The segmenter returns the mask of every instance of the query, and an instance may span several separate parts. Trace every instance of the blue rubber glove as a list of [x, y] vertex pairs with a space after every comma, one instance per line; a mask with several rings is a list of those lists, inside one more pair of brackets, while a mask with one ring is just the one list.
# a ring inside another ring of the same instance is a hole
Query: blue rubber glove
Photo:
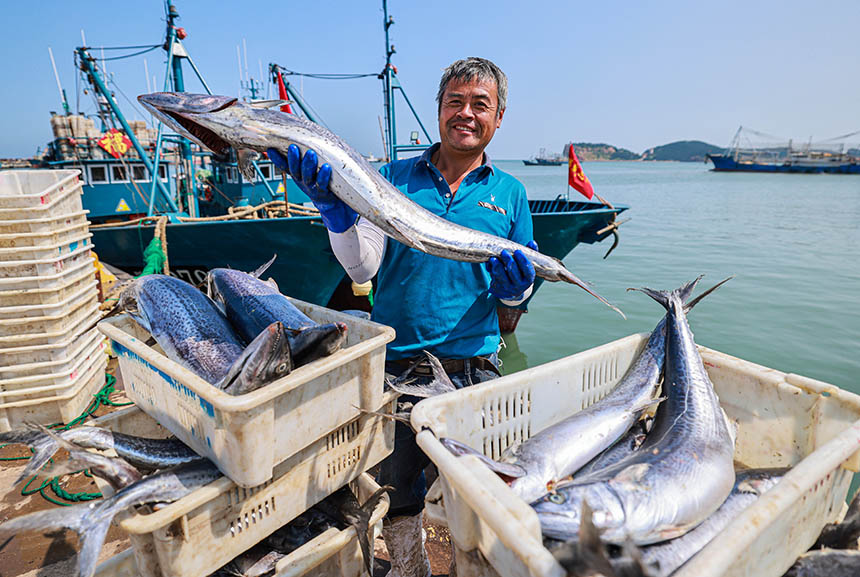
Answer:
[[[535, 270], [533, 264], [520, 250], [516, 250], [512, 256], [507, 250], [503, 250], [499, 257], [491, 257], [487, 264], [492, 280], [488, 291], [499, 299], [508, 300], [520, 300], [528, 288], [533, 284], [535, 277]], [[526, 246], [534, 250], [539, 250], [536, 241], [532, 240]]]
[[276, 167], [290, 174], [295, 183], [310, 199], [319, 212], [324, 224], [329, 231], [336, 233], [343, 233], [355, 224], [358, 214], [330, 191], [331, 168], [329, 164], [323, 164], [317, 171], [318, 159], [317, 154], [312, 150], [308, 149], [303, 158], [298, 146], [294, 144], [288, 147], [286, 159], [280, 152], [272, 148], [267, 149], [267, 155]]

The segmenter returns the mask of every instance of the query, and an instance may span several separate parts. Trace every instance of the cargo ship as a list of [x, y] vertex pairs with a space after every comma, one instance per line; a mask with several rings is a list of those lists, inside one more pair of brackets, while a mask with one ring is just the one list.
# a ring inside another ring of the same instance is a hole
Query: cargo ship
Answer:
[[[847, 146], [847, 139], [860, 134], [860, 131], [832, 139], [820, 142], [809, 141], [805, 144], [799, 145], [792, 140], [779, 142], [778, 138], [740, 127], [729, 147], [722, 154], [706, 154], [707, 159], [713, 162], [713, 171], [726, 172], [806, 173], [860, 174], [860, 148]], [[750, 133], [755, 136], [767, 139], [767, 144], [753, 145], [746, 136]]]

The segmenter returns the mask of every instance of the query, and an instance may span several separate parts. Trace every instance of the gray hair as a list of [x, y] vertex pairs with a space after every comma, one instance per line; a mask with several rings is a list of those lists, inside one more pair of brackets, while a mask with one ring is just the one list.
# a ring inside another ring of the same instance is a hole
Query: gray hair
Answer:
[[441, 113], [442, 99], [445, 90], [450, 81], [455, 79], [462, 82], [483, 81], [494, 81], [497, 85], [498, 109], [497, 114], [506, 109], [507, 91], [507, 77], [498, 66], [489, 60], [478, 57], [470, 57], [455, 62], [446, 68], [441, 78], [436, 99], [438, 104], [438, 113]]

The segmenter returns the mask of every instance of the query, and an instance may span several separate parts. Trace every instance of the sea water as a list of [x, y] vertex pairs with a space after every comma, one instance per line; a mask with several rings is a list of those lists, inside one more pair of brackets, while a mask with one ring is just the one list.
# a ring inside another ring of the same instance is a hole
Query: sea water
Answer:
[[[620, 245], [604, 260], [612, 238], [594, 245], [580, 244], [564, 260], [567, 267], [627, 314], [627, 321], [577, 287], [559, 283], [544, 283], [513, 335], [504, 335], [506, 346], [501, 355], [506, 373], [541, 364], [638, 332], [651, 331], [665, 311], [642, 292], [626, 292], [627, 287], [675, 288], [699, 275], [706, 274], [699, 287], [707, 287], [732, 274], [736, 277], [700, 303], [688, 316], [698, 344], [772, 368], [816, 378], [860, 394], [860, 176], [718, 173], [699, 163], [584, 162], [584, 170], [598, 194], [611, 203], [630, 206], [618, 219], [631, 218], [620, 227]], [[519, 161], [496, 161], [497, 166], [519, 178], [533, 199], [550, 199], [567, 192], [567, 167], [526, 167]], [[571, 200], [580, 195], [571, 189]]]

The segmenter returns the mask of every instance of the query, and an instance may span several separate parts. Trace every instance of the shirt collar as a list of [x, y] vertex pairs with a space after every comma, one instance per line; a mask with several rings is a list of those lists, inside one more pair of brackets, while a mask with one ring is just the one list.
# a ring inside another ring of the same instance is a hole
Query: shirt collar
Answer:
[[[441, 145], [437, 142], [432, 145], [424, 151], [420, 157], [420, 161], [424, 163], [428, 166], [432, 164], [432, 157]], [[478, 168], [485, 168], [489, 169], [490, 173], [494, 175], [495, 173], [493, 165], [488, 154], [484, 151], [483, 156], [483, 164]]]

